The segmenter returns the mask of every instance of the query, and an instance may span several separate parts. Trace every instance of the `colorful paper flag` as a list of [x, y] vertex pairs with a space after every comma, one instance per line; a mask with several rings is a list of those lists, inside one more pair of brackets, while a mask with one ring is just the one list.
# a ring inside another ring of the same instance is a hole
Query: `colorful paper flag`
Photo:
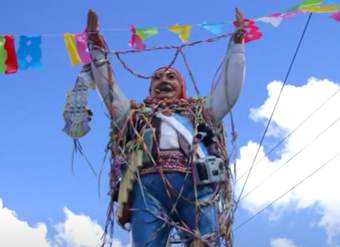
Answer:
[[322, 13], [323, 12], [334, 12], [339, 10], [340, 6], [339, 4], [332, 4], [328, 5], [318, 5], [304, 6], [300, 6], [300, 8], [299, 9], [303, 11], [312, 12]]
[[256, 21], [258, 21], [271, 24], [272, 26], [277, 27], [280, 25], [283, 19], [284, 18], [280, 16], [276, 17], [272, 16], [269, 16], [265, 17], [257, 18]]
[[223, 22], [214, 22], [216, 23], [208, 22], [202, 22], [204, 23], [200, 24], [201, 27], [214, 34], [218, 34], [222, 33], [223, 28], [224, 24]]
[[5, 35], [5, 43], [4, 48], [6, 49], [7, 55], [5, 63], [6, 68], [5, 69], [5, 73], [14, 73], [17, 71], [18, 67], [16, 54], [15, 50], [15, 46], [14, 37], [11, 35]]
[[[258, 27], [255, 24], [254, 20], [252, 19], [250, 19], [244, 18], [244, 30], [245, 28], [244, 41], [246, 43], [255, 40], [259, 39], [262, 37], [262, 33], [260, 32]], [[237, 21], [234, 21], [233, 23], [235, 27], [238, 27], [238, 25]]]
[[321, 4], [323, 0], [306, 0], [302, 1], [299, 5], [299, 7], [306, 6], [320, 5]]
[[0, 73], [4, 73], [5, 71], [5, 67], [6, 69], [5, 63], [7, 55], [7, 52], [4, 47], [5, 43], [5, 38], [4, 36], [0, 36]]
[[136, 33], [142, 40], [143, 41], [157, 34], [158, 34], [158, 29], [156, 28], [152, 27], [150, 28], [136, 28]]
[[331, 18], [337, 21], [340, 21], [340, 11], [339, 11], [337, 12], [336, 12], [331, 15], [330, 14], [330, 18]]
[[178, 24], [174, 24], [176, 25], [169, 26], [168, 29], [169, 31], [177, 33], [182, 42], [187, 42], [190, 35], [190, 33], [192, 26], [187, 24], [182, 25]]
[[145, 46], [142, 41], [141, 37], [137, 35], [135, 26], [132, 24], [130, 27], [131, 36], [128, 43], [130, 47], [134, 48], [135, 49], [140, 50], [145, 49]]
[[334, 4], [339, 3], [339, 0], [325, 0], [321, 3], [324, 4]]
[[21, 70], [25, 70], [31, 67], [32, 68], [36, 68], [41, 67], [41, 58], [42, 54], [41, 47], [41, 36], [20, 36], [19, 41], [19, 47], [17, 52], [17, 56], [19, 64], [19, 67]]
[[88, 39], [87, 32], [76, 33], [75, 36], [76, 48], [81, 62], [82, 64], [86, 64], [91, 62], [91, 59], [88, 48]]
[[79, 64], [81, 60], [80, 59], [79, 54], [78, 54], [75, 42], [75, 34], [71, 33], [64, 33], [64, 40], [65, 44], [68, 54], [71, 64], [74, 65]]
[[298, 14], [302, 12], [298, 10], [294, 10], [296, 11], [292, 11], [283, 13], [277, 12], [270, 15], [270, 17], [280, 17], [284, 19], [296, 16]]

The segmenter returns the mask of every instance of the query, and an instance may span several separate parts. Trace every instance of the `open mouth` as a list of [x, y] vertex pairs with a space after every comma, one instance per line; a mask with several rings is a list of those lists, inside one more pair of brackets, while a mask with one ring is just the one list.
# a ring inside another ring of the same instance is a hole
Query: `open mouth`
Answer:
[[157, 86], [156, 91], [157, 93], [164, 92], [170, 92], [174, 91], [174, 87], [169, 83], [167, 82], [163, 82], [161, 83]]

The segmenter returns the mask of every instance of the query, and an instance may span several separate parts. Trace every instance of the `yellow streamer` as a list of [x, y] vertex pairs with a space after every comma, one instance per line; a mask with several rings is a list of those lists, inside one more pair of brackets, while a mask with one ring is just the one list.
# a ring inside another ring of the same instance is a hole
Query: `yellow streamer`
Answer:
[[190, 33], [192, 26], [187, 24], [182, 25], [178, 24], [173, 25], [168, 27], [169, 30], [178, 34], [180, 39], [183, 41], [181, 42], [187, 42], [190, 35]]
[[328, 5], [320, 5], [304, 6], [300, 6], [299, 9], [303, 11], [314, 12], [334, 12], [339, 10], [340, 6], [339, 4], [330, 4]]
[[70, 61], [72, 65], [75, 65], [80, 63], [80, 58], [76, 48], [75, 39], [75, 34], [69, 33], [64, 33], [64, 39], [65, 45], [67, 49]]

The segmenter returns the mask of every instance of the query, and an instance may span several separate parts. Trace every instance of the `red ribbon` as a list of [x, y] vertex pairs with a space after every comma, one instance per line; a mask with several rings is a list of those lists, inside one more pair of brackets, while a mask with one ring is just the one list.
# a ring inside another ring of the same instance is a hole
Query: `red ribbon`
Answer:
[[7, 57], [5, 63], [6, 66], [5, 73], [14, 73], [17, 71], [18, 67], [16, 54], [15, 49], [14, 37], [11, 35], [5, 35], [5, 43], [4, 48], [6, 49], [7, 53]]

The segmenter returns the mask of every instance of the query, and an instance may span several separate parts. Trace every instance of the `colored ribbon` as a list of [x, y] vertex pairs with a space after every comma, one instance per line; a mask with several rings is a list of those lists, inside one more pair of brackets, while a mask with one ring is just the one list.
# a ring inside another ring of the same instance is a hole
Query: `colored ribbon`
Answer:
[[178, 24], [174, 24], [176, 25], [169, 26], [168, 29], [169, 30], [172, 32], [173, 32], [177, 33], [182, 42], [187, 42], [190, 35], [190, 33], [192, 26], [187, 24], [182, 25]]
[[78, 54], [75, 42], [75, 34], [69, 33], [64, 33], [64, 39], [65, 45], [67, 49], [68, 54], [71, 64], [74, 65], [79, 64], [81, 60], [80, 59], [79, 54]]
[[7, 52], [4, 47], [5, 43], [5, 38], [4, 36], [0, 36], [0, 73], [4, 73], [6, 68], [5, 63], [6, 58], [7, 56]]
[[6, 65], [5, 72], [6, 73], [14, 73], [17, 71], [18, 67], [16, 54], [15, 49], [14, 37], [11, 35], [5, 35], [5, 43], [4, 48], [5, 48], [7, 52], [7, 56], [5, 62], [5, 67]]
[[76, 50], [77, 48], [78, 55], [82, 64], [86, 64], [91, 62], [91, 59], [88, 48], [88, 37], [86, 32], [83, 32], [75, 34]]
[[31, 67], [32, 68], [36, 68], [41, 67], [41, 58], [42, 54], [41, 49], [41, 36], [30, 37], [28, 36], [20, 36], [19, 41], [19, 48], [17, 52], [17, 56], [19, 64], [19, 68], [22, 70], [25, 70]]
[[130, 28], [131, 36], [128, 43], [130, 47], [135, 48], [133, 49], [141, 50], [145, 49], [145, 46], [142, 41], [141, 37], [136, 33], [136, 29], [134, 25], [131, 25]]

